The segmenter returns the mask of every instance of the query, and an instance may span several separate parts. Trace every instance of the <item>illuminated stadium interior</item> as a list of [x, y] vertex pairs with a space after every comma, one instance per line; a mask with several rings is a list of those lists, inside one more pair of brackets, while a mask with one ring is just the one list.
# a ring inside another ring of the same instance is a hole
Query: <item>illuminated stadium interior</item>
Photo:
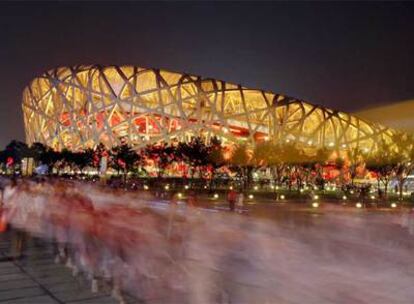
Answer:
[[369, 151], [375, 150], [381, 141], [391, 142], [393, 130], [379, 124], [367, 121], [348, 114], [308, 103], [288, 96], [245, 87], [209, 78], [154, 69], [149, 69], [132, 66], [91, 66], [62, 67], [51, 70], [36, 78], [23, 91], [23, 110], [27, 143], [41, 142], [57, 149], [68, 148], [74, 150], [95, 146], [101, 142], [109, 147], [119, 144], [126, 139], [136, 150], [151, 143], [189, 140], [192, 136], [200, 136], [208, 142], [212, 136], [217, 136], [225, 143], [244, 143], [252, 145], [262, 141], [285, 142], [295, 143], [309, 147], [330, 147], [338, 150], [356, 147]]

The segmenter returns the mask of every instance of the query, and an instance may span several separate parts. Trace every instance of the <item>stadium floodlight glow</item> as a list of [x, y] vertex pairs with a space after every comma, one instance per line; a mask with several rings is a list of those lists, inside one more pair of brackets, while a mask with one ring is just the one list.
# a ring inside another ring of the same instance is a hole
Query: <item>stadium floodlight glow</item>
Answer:
[[48, 71], [36, 78], [24, 89], [22, 104], [27, 144], [40, 142], [59, 150], [65, 148], [76, 150], [95, 146], [102, 142], [108, 148], [127, 141], [135, 150], [157, 142], [189, 141], [193, 136], [201, 136], [207, 143], [214, 135], [230, 143], [244, 142], [253, 146], [257, 143], [265, 141], [290, 143], [315, 148], [327, 146], [339, 150], [344, 146], [348, 148], [357, 147], [374, 151], [381, 142], [392, 143], [393, 130], [376, 123], [372, 123], [348, 114], [308, 103], [296, 98], [241, 86], [214, 79], [156, 69], [149, 69], [132, 66], [118, 66], [81, 65], [70, 67], [61, 67]]

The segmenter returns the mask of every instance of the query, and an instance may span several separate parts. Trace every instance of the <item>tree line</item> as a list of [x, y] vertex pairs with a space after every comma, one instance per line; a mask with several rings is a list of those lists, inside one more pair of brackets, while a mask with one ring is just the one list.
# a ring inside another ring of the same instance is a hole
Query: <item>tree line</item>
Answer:
[[197, 177], [209, 180], [211, 184], [219, 174], [226, 174], [239, 179], [244, 188], [249, 188], [257, 173], [264, 173], [276, 185], [285, 185], [290, 189], [302, 189], [304, 185], [311, 184], [323, 188], [327, 178], [326, 167], [336, 170], [335, 183], [352, 187], [356, 178], [371, 174], [377, 181], [378, 189], [382, 188], [386, 198], [390, 181], [395, 178], [398, 182], [398, 192], [402, 199], [404, 184], [414, 168], [414, 140], [412, 136], [402, 133], [396, 133], [391, 142], [380, 142], [374, 151], [349, 148], [341, 152], [328, 148], [311, 148], [291, 143], [276, 143], [269, 141], [259, 143], [253, 148], [241, 143], [230, 148], [226, 146], [217, 138], [213, 137], [207, 145], [201, 137], [196, 137], [188, 142], [163, 143], [150, 145], [137, 151], [125, 142], [110, 149], [101, 144], [94, 148], [90, 148], [79, 151], [72, 151], [65, 149], [57, 151], [40, 143], [35, 143], [30, 146], [22, 142], [11, 141], [4, 150], [0, 152], [0, 163], [14, 172], [20, 170], [22, 158], [33, 158], [36, 164], [48, 165], [49, 173], [54, 171], [58, 173], [68, 167], [73, 171], [82, 173], [88, 168], [99, 170], [102, 157], [106, 157], [108, 166], [126, 179], [130, 172], [139, 172], [143, 175], [147, 174], [148, 163], [152, 166], [157, 178], [166, 177], [172, 164], [180, 164], [186, 167], [182, 177], [191, 178]]

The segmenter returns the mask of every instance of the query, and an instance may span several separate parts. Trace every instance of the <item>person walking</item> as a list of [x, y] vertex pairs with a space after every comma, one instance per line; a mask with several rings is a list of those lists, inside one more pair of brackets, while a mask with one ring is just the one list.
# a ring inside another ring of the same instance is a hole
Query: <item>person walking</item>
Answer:
[[229, 207], [230, 211], [235, 211], [235, 205], [237, 197], [237, 193], [233, 189], [231, 190], [230, 190], [227, 196], [228, 204], [229, 202]]
[[243, 192], [240, 192], [237, 196], [237, 204], [236, 202], [237, 211], [238, 213], [242, 213], [243, 212], [244, 202], [244, 196]]

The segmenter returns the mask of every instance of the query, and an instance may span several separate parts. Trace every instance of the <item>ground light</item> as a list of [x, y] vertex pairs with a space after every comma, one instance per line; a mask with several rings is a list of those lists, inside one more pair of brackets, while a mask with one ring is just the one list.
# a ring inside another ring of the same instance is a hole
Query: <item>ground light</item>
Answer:
[[318, 200], [319, 198], [319, 196], [318, 195], [314, 195], [313, 198], [314, 200]]
[[304, 189], [300, 189], [300, 193], [303, 193], [304, 191]]
[[258, 190], [258, 186], [254, 186], [254, 190], [257, 191]]
[[313, 208], [318, 208], [319, 207], [319, 203], [317, 202], [313, 202], [312, 205]]
[[281, 194], [283, 195], [280, 195], [280, 199], [283, 200], [285, 199], [285, 195]]
[[360, 203], [356, 203], [355, 207], [356, 205], [356, 208], [362, 208], [362, 204]]
[[391, 207], [393, 208], [396, 208], [397, 206], [397, 204], [395, 203], [391, 203]]
[[189, 185], [185, 185], [184, 189], [185, 188], [187, 191], [189, 189]]
[[165, 187], [165, 190], [169, 190], [169, 185], [165, 185], [164, 189]]
[[230, 186], [229, 189], [232, 190], [233, 190], [233, 186]]
[[143, 186], [144, 190], [148, 190], [149, 188], [149, 186], [147, 185], [145, 185]]
[[342, 196], [342, 198], [343, 200], [347, 200], [347, 196], [343, 195], [345, 196]]
[[372, 195], [369, 197], [373, 200], [376, 198], [374, 197], [376, 196]]
[[250, 199], [253, 199], [254, 198], [253, 194], [251, 194], [247, 197]]
[[218, 199], [219, 197], [219, 196], [216, 192], [213, 197], [215, 198], [213, 199]]
[[177, 196], [178, 194], [178, 198], [182, 198], [182, 193], [178, 193]]

